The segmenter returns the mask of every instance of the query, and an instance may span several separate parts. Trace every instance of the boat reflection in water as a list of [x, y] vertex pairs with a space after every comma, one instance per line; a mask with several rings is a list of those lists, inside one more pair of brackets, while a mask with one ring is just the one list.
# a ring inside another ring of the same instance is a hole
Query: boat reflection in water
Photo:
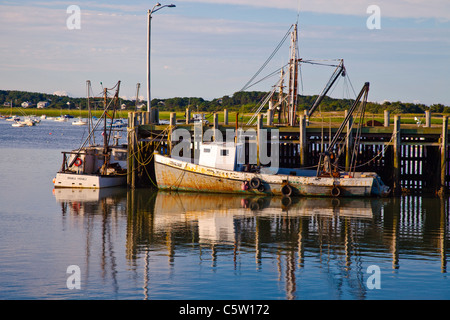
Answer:
[[[91, 246], [102, 246], [101, 275], [117, 275], [119, 269], [126, 269], [139, 274], [143, 283], [135, 288], [146, 299], [217, 299], [242, 298], [261, 299], [337, 298], [364, 299], [374, 292], [367, 289], [367, 266], [375, 264], [397, 271], [400, 266], [399, 252], [409, 257], [417, 255], [417, 260], [430, 259], [440, 264], [440, 272], [446, 273], [446, 234], [448, 221], [447, 204], [439, 200], [414, 197], [384, 199], [374, 198], [343, 199], [325, 198], [300, 198], [223, 196], [198, 193], [173, 193], [141, 189], [127, 190], [122, 188], [98, 190], [55, 190], [55, 197], [62, 205], [63, 216], [79, 220], [83, 215], [90, 224], [100, 224], [102, 232], [97, 237], [87, 224], [78, 224], [89, 237], [85, 247], [86, 255], [93, 256]], [[263, 293], [249, 289], [255, 276], [263, 283], [272, 283], [273, 279], [278, 279], [278, 285]], [[199, 278], [219, 282], [222, 289], [214, 291], [214, 284], [208, 283], [199, 289]], [[120, 279], [112, 278], [117, 295]], [[251, 290], [244, 296], [240, 296], [242, 290]], [[103, 248], [113, 248], [108, 255]], [[106, 263], [114, 255], [114, 262]]]

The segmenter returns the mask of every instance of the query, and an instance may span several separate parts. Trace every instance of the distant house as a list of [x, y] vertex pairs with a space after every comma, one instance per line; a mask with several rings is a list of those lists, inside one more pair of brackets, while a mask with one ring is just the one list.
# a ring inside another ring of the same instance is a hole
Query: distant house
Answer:
[[121, 106], [121, 110], [125, 110], [126, 108], [126, 104], [122, 104]]
[[24, 108], [27, 108], [33, 106], [33, 104], [31, 102], [27, 101], [25, 102], [24, 102], [20, 105]]
[[39, 103], [38, 101], [37, 108], [41, 109], [45, 108], [49, 106], [49, 102], [47, 101], [40, 101]]

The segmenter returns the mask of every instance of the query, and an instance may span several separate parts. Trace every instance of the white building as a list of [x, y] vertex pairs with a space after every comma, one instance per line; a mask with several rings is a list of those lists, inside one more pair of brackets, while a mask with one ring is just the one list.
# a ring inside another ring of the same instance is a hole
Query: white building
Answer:
[[38, 108], [42, 109], [47, 107], [49, 106], [49, 102], [47, 101], [40, 101], [39, 103], [38, 101], [37, 108]]
[[27, 108], [32, 106], [33, 104], [31, 102], [27, 101], [25, 102], [24, 102], [20, 105], [24, 108]]

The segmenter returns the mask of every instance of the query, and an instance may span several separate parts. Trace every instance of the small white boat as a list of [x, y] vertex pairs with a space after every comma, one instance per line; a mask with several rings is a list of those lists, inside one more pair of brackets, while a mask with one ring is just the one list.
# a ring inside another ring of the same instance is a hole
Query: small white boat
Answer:
[[55, 118], [55, 121], [60, 122], [67, 122], [68, 120], [66, 117], [62, 116]]
[[20, 121], [20, 117], [14, 115], [6, 118], [4, 119], [7, 121]]
[[13, 127], [25, 127], [26, 125], [26, 124], [22, 122], [17, 121], [13, 123], [12, 126]]
[[110, 146], [108, 149], [107, 163], [105, 163], [104, 146], [89, 146], [69, 152], [63, 152], [64, 156], [64, 161], [61, 170], [56, 175], [53, 181], [55, 188], [81, 188], [98, 189], [125, 185], [127, 177], [126, 172], [126, 168], [127, 150], [126, 146]]
[[87, 125], [87, 121], [83, 120], [80, 116], [80, 118], [77, 118], [79, 119], [73, 122], [72, 121], [72, 125]]
[[33, 118], [28, 117], [26, 118], [22, 121], [20, 122], [27, 126], [33, 126], [37, 124], [38, 123], [40, 123], [40, 120], [37, 120]]

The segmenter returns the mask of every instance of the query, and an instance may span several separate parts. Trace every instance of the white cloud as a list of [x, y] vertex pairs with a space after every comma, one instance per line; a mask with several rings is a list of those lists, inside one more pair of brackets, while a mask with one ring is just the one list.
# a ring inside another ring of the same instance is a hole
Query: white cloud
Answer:
[[362, 16], [367, 16], [366, 10], [369, 5], [378, 5], [381, 9], [381, 13], [383, 17], [406, 18], [430, 18], [450, 20], [450, 2], [447, 0], [381, 0], [374, 1], [370, 0], [317, 0], [313, 1], [287, 0], [279, 0], [275, 1], [271, 0], [189, 0], [186, 2], [193, 2], [215, 4], [242, 5], [250, 6], [282, 9], [286, 9], [303, 12], [309, 12], [333, 14], [340, 14]]
[[68, 92], [61, 90], [63, 91], [57, 91], [53, 92], [54, 95], [61, 96], [69, 96]]

